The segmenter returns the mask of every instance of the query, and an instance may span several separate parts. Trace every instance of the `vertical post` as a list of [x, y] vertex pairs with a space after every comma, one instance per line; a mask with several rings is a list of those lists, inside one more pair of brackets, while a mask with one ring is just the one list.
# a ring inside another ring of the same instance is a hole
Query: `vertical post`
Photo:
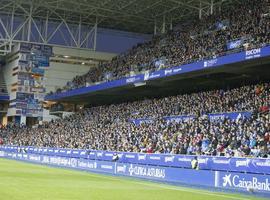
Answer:
[[32, 15], [33, 5], [31, 5], [30, 8], [29, 16], [28, 21], [28, 30], [27, 41], [30, 42], [31, 36], [31, 32], [32, 26], [31, 28], [32, 22]]
[[170, 30], [174, 29], [173, 28], [173, 21], [171, 17], [170, 24]]
[[78, 37], [77, 46], [78, 48], [81, 47], [81, 16], [80, 14], [80, 19], [78, 29]]
[[9, 51], [11, 52], [12, 47], [13, 35], [14, 21], [15, 6], [15, 2], [13, 5], [12, 16], [11, 17], [10, 32], [9, 47]]
[[97, 30], [98, 26], [97, 28], [98, 20], [96, 16], [96, 21], [94, 29], [94, 43], [93, 47], [94, 51], [96, 51], [96, 47], [97, 41], [96, 42], [97, 38]]
[[202, 2], [200, 1], [199, 14], [199, 18], [201, 21], [202, 17]]
[[13, 4], [13, 8], [12, 13], [10, 25], [10, 35], [12, 38], [13, 34], [13, 31], [14, 19], [15, 5], [16, 4]]
[[[89, 36], [86, 37], [85, 47], [87, 48], [87, 47], [89, 43]], [[81, 46], [82, 48], [83, 46], [83, 42]]]
[[46, 45], [48, 42], [48, 28], [49, 14], [47, 10], [47, 12], [45, 24], [45, 31], [44, 36]]
[[[26, 25], [27, 24], [23, 25], [22, 30], [22, 39], [24, 42], [25, 38], [25, 29]], [[27, 20], [26, 18], [25, 20]]]
[[154, 35], [158, 34], [157, 33], [157, 22], [155, 18], [154, 25]]
[[213, 13], [214, 4], [213, 0], [211, 0], [210, 11], [211, 16]]
[[162, 29], [162, 33], [163, 35], [166, 31], [166, 19], [164, 14], [163, 16]]

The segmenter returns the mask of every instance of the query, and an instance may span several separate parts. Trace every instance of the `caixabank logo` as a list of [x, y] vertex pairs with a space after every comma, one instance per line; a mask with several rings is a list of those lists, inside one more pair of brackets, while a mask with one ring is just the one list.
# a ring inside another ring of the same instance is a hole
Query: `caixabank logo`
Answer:
[[265, 176], [258, 177], [250, 175], [231, 174], [224, 174], [222, 177], [222, 182], [221, 186], [223, 187], [230, 188], [236, 188], [249, 190], [251, 188], [255, 190], [264, 191], [270, 192], [270, 180]]

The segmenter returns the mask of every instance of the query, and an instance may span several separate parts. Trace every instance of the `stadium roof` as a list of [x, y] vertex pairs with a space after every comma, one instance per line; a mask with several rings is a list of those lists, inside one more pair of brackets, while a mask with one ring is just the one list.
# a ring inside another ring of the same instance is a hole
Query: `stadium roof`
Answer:
[[32, 13], [33, 18], [38, 19], [48, 19], [52, 21], [59, 21], [65, 19], [65, 22], [77, 24], [79, 23], [88, 25], [98, 23], [99, 27], [143, 33], [153, 33], [155, 22], [158, 26], [165, 19], [167, 24], [171, 22], [175, 24], [182, 20], [189, 19], [194, 19], [194, 16], [198, 17], [200, 10], [202, 14], [210, 12], [212, 4], [216, 8], [223, 3], [237, 2], [232, 0], [0, 0], [0, 14], [8, 14], [14, 12], [15, 16], [27, 17], [27, 13]]

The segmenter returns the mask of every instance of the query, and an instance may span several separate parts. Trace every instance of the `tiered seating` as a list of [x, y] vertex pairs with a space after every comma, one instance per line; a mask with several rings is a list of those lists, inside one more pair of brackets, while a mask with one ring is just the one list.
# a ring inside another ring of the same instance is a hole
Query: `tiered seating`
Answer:
[[[89, 108], [62, 120], [52, 122], [41, 127], [32, 129], [11, 125], [5, 128], [0, 131], [0, 137], [4, 138], [5, 144], [30, 146], [36, 146], [91, 149], [136, 152], [159, 153], [190, 154], [224, 155], [231, 156], [260, 156], [264, 157], [269, 155], [270, 145], [270, 116], [269, 112], [270, 102], [270, 87], [269, 83], [246, 86], [225, 91], [221, 90], [212, 91], [174, 96], [158, 99], [147, 100], [121, 104]], [[210, 113], [217, 113], [236, 112], [243, 111], [251, 114], [245, 118], [240, 114], [233, 118], [227, 117], [219, 117], [217, 121], [212, 119]], [[175, 116], [190, 116], [176, 122], [172, 120], [167, 121], [169, 115], [172, 119]], [[134, 120], [142, 120], [142, 123], [138, 124], [133, 123]]]
[[[146, 71], [155, 71], [161, 68], [181, 65], [204, 59], [207, 59], [247, 49], [262, 47], [270, 43], [269, 16], [268, 0], [246, 0], [237, 6], [237, 4], [231, 9], [223, 9], [219, 12], [202, 20], [198, 20], [194, 23], [189, 24], [179, 29], [161, 36], [154, 37], [152, 41], [138, 45], [127, 52], [116, 57], [110, 62], [102, 65], [97, 68], [93, 68], [86, 74], [82, 76], [76, 76], [72, 81], [68, 83], [64, 90], [72, 89], [95, 83], [113, 80], [128, 76], [132, 73], [143, 73]], [[228, 45], [229, 42], [236, 42], [232, 45]], [[61, 90], [56, 91], [61, 93]]]

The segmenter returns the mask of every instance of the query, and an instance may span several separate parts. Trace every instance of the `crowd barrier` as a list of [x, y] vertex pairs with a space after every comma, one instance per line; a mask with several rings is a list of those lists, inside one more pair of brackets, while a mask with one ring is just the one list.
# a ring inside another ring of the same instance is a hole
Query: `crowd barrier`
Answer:
[[[113, 156], [117, 153], [119, 159], [118, 162], [122, 163], [137, 164], [159, 166], [165, 167], [186, 168], [191, 168], [191, 162], [195, 156], [189, 155], [156, 154], [135, 153], [117, 152], [104, 151], [92, 150], [70, 149], [46, 148], [28, 147], [6, 146], [0, 146], [0, 151], [11, 152], [15, 153], [26, 152], [31, 154], [52, 156], [56, 156], [72, 158], [79, 158], [91, 160], [106, 161], [113, 161]], [[270, 175], [270, 159], [256, 158], [215, 157], [211, 156], [198, 156], [198, 161], [199, 169], [206, 170], [211, 170], [246, 173], [261, 174], [266, 174]]]
[[221, 171], [203, 170], [197, 170], [181, 168], [149, 165], [118, 162], [86, 159], [72, 156], [70, 157], [65, 157], [54, 155], [47, 155], [31, 153], [20, 153], [13, 151], [6, 151], [2, 148], [0, 151], [0, 157], [48, 165], [89, 171], [93, 172], [110, 174], [118, 176], [126, 176], [139, 178], [163, 182], [167, 182], [200, 187], [214, 188], [223, 190], [232, 190], [240, 192], [254, 191], [255, 194], [259, 194], [265, 196], [270, 197], [270, 176], [261, 174], [251, 174]]

